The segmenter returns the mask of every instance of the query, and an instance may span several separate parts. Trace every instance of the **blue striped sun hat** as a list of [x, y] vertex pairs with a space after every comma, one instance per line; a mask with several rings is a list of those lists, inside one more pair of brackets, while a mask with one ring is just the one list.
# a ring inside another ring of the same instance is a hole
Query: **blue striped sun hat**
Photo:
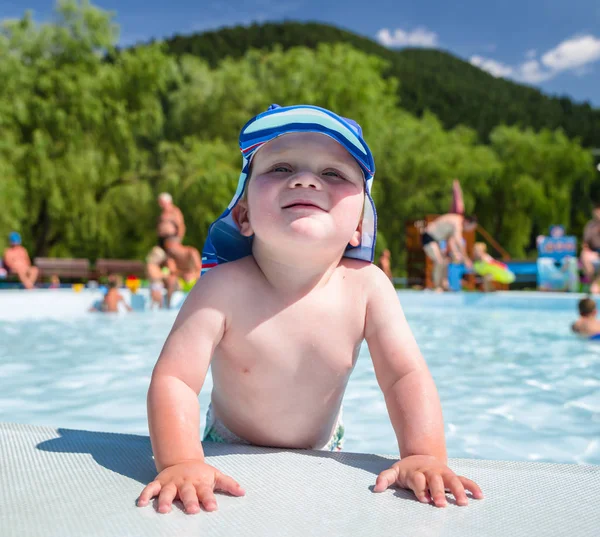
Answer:
[[372, 262], [374, 257], [377, 219], [375, 207], [371, 194], [371, 190], [375, 169], [372, 153], [363, 138], [360, 124], [350, 119], [344, 118], [326, 109], [308, 105], [300, 105], [285, 107], [273, 104], [269, 109], [253, 118], [242, 128], [239, 139], [239, 143], [243, 158], [243, 165], [236, 191], [227, 208], [216, 221], [211, 224], [202, 254], [203, 273], [216, 265], [236, 260], [251, 254], [252, 250], [252, 237], [243, 236], [232, 216], [232, 210], [240, 200], [246, 187], [250, 165], [254, 154], [261, 146], [279, 136], [297, 132], [314, 132], [329, 136], [341, 144], [355, 159], [363, 171], [365, 179], [365, 201], [362, 224], [362, 235], [360, 244], [355, 247], [348, 245], [344, 256]]

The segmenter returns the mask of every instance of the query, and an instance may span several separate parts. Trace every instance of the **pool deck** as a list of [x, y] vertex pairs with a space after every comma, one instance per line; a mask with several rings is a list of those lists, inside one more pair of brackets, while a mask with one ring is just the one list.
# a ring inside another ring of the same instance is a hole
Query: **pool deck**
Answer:
[[480, 484], [486, 496], [483, 500], [471, 500], [469, 507], [458, 507], [451, 502], [444, 510], [420, 503], [407, 491], [391, 489], [378, 495], [371, 491], [377, 474], [390, 465], [392, 458], [377, 455], [268, 449], [205, 443], [208, 462], [237, 479], [248, 493], [241, 499], [218, 494], [218, 512], [186, 515], [178, 502], [170, 514], [158, 515], [154, 505], [139, 509], [134, 503], [143, 486], [155, 477], [149, 437], [0, 423], [0, 534], [4, 537], [55, 537], [88, 536], [92, 537], [215, 536], [324, 536], [497, 537], [541, 536], [597, 537], [600, 526], [600, 511], [597, 500], [600, 490], [600, 466], [593, 466], [452, 459], [450, 465], [457, 473], [468, 476]]

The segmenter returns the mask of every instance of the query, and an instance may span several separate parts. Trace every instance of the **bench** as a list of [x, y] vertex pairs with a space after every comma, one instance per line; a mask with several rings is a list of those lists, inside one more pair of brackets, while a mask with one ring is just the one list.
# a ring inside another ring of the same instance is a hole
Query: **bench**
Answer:
[[53, 258], [35, 257], [33, 264], [39, 269], [39, 280], [49, 277], [55, 273], [59, 278], [76, 279], [89, 279], [91, 275], [90, 270], [90, 265], [89, 260], [85, 259], [65, 258]]
[[135, 260], [103, 259], [97, 259], [95, 266], [95, 270], [97, 277], [104, 277], [113, 274], [120, 274], [126, 276], [135, 276], [139, 278], [146, 278], [146, 265], [143, 261]]

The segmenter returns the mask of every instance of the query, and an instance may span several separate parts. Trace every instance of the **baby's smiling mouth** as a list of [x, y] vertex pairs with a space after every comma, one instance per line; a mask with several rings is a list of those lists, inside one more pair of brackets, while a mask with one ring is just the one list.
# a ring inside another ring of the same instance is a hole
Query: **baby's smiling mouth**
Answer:
[[307, 200], [297, 200], [286, 204], [282, 206], [282, 209], [299, 208], [310, 208], [319, 210], [324, 211], [324, 209], [314, 202]]

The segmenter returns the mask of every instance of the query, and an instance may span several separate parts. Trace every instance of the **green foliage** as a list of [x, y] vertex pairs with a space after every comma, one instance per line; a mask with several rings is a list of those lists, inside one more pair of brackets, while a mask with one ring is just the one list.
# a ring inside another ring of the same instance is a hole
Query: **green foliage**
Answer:
[[444, 51], [424, 49], [391, 50], [367, 38], [342, 29], [323, 24], [287, 21], [280, 23], [269, 23], [235, 27], [186, 36], [177, 35], [167, 41], [168, 51], [178, 56], [191, 54], [203, 58], [214, 68], [225, 58], [242, 58], [250, 48], [270, 50], [277, 45], [284, 50], [300, 46], [314, 49], [324, 43], [346, 43], [363, 52], [385, 60], [387, 64], [386, 77], [396, 77], [401, 83], [397, 89], [401, 105], [410, 112], [419, 116], [429, 110], [438, 116], [447, 129], [462, 124], [472, 127], [485, 142], [495, 126], [501, 124], [531, 127], [537, 130], [562, 128], [571, 137], [579, 137], [585, 146], [600, 147], [600, 110], [592, 108], [589, 103], [577, 104], [564, 97], [549, 97], [534, 88], [494, 77], [486, 72]]
[[[379, 216], [379, 252], [387, 245], [397, 263], [404, 251], [404, 220], [449, 210], [452, 179], [460, 178], [468, 212], [476, 211], [481, 221], [515, 257], [525, 255], [534, 245], [535, 236], [553, 222], [579, 233], [588, 216], [590, 191], [597, 185], [591, 154], [564, 133], [573, 131], [520, 129], [495, 124], [524, 121], [515, 107], [501, 111], [503, 100], [497, 100], [490, 88], [506, 87], [470, 66], [462, 83], [443, 70], [450, 56], [430, 51], [421, 56], [410, 51], [396, 53], [358, 36], [320, 25], [283, 24], [229, 30], [188, 39], [176, 38], [167, 45], [156, 43], [122, 51], [115, 50], [117, 31], [111, 15], [85, 2], [59, 2], [54, 23], [36, 25], [29, 14], [0, 28], [0, 187], [0, 249], [12, 229], [20, 231], [31, 254], [82, 257], [143, 258], [156, 241], [157, 193], [168, 190], [186, 217], [186, 242], [201, 249], [209, 224], [225, 209], [235, 188], [241, 163], [236, 137], [247, 120], [274, 102], [283, 105], [302, 103], [321, 105], [360, 122], [375, 156], [377, 168], [374, 190]], [[443, 91], [436, 82], [425, 92], [417, 67], [420, 57], [422, 73], [430, 73], [433, 65], [448, 76]], [[532, 113], [556, 101], [544, 98], [523, 108]], [[451, 95], [464, 83], [473, 91], [457, 101]], [[438, 106], [448, 107], [437, 117], [432, 111]], [[437, 95], [438, 103], [424, 99], [425, 94]], [[269, 50], [248, 49], [267, 43]], [[481, 144], [481, 135], [489, 135], [488, 145]], [[467, 101], [479, 91], [481, 100]], [[471, 109], [461, 120], [466, 105]], [[399, 107], [401, 103], [418, 115]]]
[[477, 206], [482, 213], [482, 223], [514, 256], [523, 256], [538, 234], [547, 234], [550, 224], [562, 224], [572, 233], [581, 234], [583, 224], [589, 214], [590, 200], [575, 209], [583, 216], [573, 223], [573, 191], [587, 191], [593, 180], [595, 173], [591, 154], [581, 148], [577, 142], [569, 140], [561, 130], [536, 133], [531, 130], [520, 130], [513, 127], [498, 127], [491, 133], [491, 146], [502, 163], [501, 170], [491, 178], [489, 195], [479, 197]]

